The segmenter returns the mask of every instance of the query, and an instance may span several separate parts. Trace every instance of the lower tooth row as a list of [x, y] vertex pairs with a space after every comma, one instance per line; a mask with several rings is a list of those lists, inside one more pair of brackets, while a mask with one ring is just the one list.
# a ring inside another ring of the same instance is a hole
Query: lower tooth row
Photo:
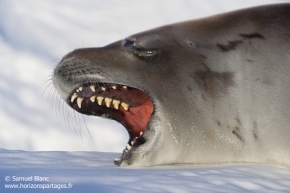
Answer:
[[[124, 151], [125, 153], [129, 153], [128, 152], [132, 147], [134, 143], [143, 133], [144, 132], [140, 132], [140, 133], [139, 137], [135, 137], [135, 139], [131, 141], [131, 145], [129, 144], [126, 145], [126, 149]], [[121, 158], [115, 158], [115, 162], [116, 160], [117, 162], [121, 160]]]
[[128, 150], [129, 150], [133, 147], [129, 144], [126, 145], [128, 146], [126, 146]]
[[131, 144], [127, 144], [126, 147], [127, 150], [130, 150], [135, 142], [143, 133], [144, 132], [140, 132], [140, 133], [139, 137], [135, 137], [135, 139], [131, 141]]
[[[111, 104], [113, 104], [113, 107], [117, 110], [119, 110], [120, 103], [122, 107], [127, 111], [129, 110], [129, 105], [125, 103], [118, 100], [114, 100], [110, 98], [99, 96], [98, 97], [94, 96], [92, 96], [89, 98], [91, 102], [95, 102], [97, 98], [98, 105], [102, 105], [102, 102], [105, 101], [105, 103], [106, 107], [110, 108]], [[77, 98], [77, 104], [80, 109], [82, 104], [82, 103], [84, 99], [84, 98], [77, 97], [77, 95], [75, 93], [71, 98], [71, 102], [72, 102]]]

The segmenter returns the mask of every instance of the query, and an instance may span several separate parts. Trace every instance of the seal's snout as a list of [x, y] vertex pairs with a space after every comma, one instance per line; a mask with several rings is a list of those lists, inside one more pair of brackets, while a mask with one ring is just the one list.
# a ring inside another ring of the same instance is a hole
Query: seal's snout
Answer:
[[[129, 136], [129, 140], [121, 157], [115, 160], [115, 164], [120, 165], [129, 151], [145, 143], [145, 140], [142, 135], [145, 131], [154, 110], [153, 102], [152, 101], [147, 93], [141, 90], [128, 85], [109, 82], [108, 78], [103, 83], [104, 77], [108, 77], [107, 73], [103, 73], [101, 68], [105, 68], [101, 64], [106, 65], [109, 59], [102, 56], [103, 49], [80, 49], [67, 54], [55, 68], [53, 74], [53, 83], [57, 91], [69, 106], [78, 112], [84, 114], [98, 116], [115, 120], [122, 124], [127, 129]], [[90, 56], [93, 53], [95, 59], [87, 57], [88, 51]]]
[[54, 86], [54, 87], [57, 91], [63, 100], [64, 99], [69, 95], [71, 89], [69, 87], [70, 84], [65, 77], [65, 70], [62, 65], [58, 64], [54, 69], [53, 71], [52, 82]]

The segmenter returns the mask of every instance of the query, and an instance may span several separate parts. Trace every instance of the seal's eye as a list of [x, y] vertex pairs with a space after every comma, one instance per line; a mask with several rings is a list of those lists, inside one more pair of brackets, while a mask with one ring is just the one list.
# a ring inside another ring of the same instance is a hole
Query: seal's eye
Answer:
[[142, 57], [146, 57], [153, 56], [158, 52], [156, 51], [143, 51], [139, 50], [141, 51], [136, 51], [134, 52], [137, 56]]
[[130, 49], [134, 51], [134, 54], [140, 57], [147, 57], [154, 56], [157, 52], [158, 51], [148, 50], [147, 50], [143, 48], [139, 47], [135, 45], [135, 41], [127, 39], [125, 39], [124, 47]]

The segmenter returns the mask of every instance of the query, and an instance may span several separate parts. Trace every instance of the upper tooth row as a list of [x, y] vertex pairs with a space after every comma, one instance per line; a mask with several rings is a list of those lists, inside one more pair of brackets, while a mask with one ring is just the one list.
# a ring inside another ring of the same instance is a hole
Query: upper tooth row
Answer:
[[[102, 105], [102, 102], [105, 101], [105, 105], [109, 108], [111, 106], [111, 102], [113, 104], [114, 108], [118, 110], [119, 108], [120, 103], [122, 107], [123, 107], [127, 112], [129, 108], [129, 104], [122, 102], [122, 104], [120, 100], [116, 100], [111, 98], [99, 96], [98, 97], [94, 96], [91, 96], [90, 98], [91, 102], [95, 102], [96, 97], [97, 99], [98, 105]], [[77, 97], [77, 104], [80, 109], [82, 104], [82, 103], [84, 99], [84, 98], [79, 97], [78, 98], [76, 93], [74, 93], [71, 98], [71, 102], [73, 102]]]
[[[81, 85], [77, 90], [76, 88], [76, 92], [82, 91], [83, 87]], [[90, 88], [94, 93], [95, 91], [95, 86], [93, 85], [91, 85]], [[105, 87], [101, 87], [101, 88], [104, 92], [106, 89]], [[118, 87], [114, 85], [115, 86], [110, 87], [113, 88], [114, 90]], [[124, 89], [127, 89], [127, 86], [123, 86]]]

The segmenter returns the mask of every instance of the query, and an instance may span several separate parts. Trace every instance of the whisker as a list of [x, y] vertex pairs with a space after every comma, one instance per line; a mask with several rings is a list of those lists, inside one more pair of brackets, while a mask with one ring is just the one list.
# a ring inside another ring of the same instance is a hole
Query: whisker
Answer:
[[94, 140], [88, 128], [85, 120], [83, 114], [82, 116], [83, 120], [88, 133], [89, 133], [89, 135], [91, 139], [91, 140], [95, 141]]
[[[57, 94], [57, 90], [54, 87], [52, 82], [50, 81], [46, 81], [46, 86], [43, 92], [43, 97], [46, 96], [48, 101], [50, 105], [50, 110], [54, 111], [56, 115], [59, 119], [61, 124], [65, 127], [71, 129], [82, 139], [82, 135], [81, 130], [82, 130], [81, 125], [81, 121], [78, 113], [69, 108], [69, 107], [61, 97]], [[86, 125], [87, 131], [89, 131], [89, 130]], [[90, 138], [92, 139], [91, 135], [90, 133]]]

